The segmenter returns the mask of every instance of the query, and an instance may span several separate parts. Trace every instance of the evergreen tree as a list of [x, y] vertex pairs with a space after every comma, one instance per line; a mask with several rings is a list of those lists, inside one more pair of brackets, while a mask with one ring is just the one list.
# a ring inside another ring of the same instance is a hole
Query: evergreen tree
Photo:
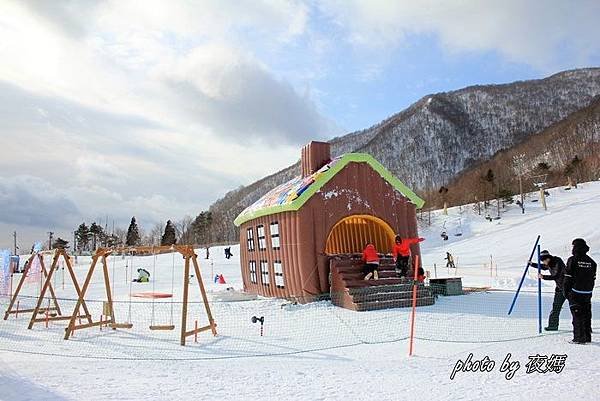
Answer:
[[68, 249], [69, 247], [69, 241], [63, 240], [63, 239], [59, 237], [53, 242], [52, 247], [54, 249]]
[[141, 239], [140, 237], [139, 230], [135, 217], [132, 217], [131, 222], [130, 224], [127, 232], [126, 243], [127, 246], [135, 246], [139, 244]]
[[92, 247], [95, 251], [97, 248], [99, 243], [102, 244], [105, 242], [105, 235], [104, 231], [101, 226], [93, 222], [90, 227], [89, 230], [90, 235], [91, 233], [92, 241]]
[[89, 229], [85, 223], [81, 223], [78, 227], [75, 233], [77, 244], [77, 248], [79, 251], [86, 250], [88, 249], [89, 239]]
[[212, 220], [212, 213], [208, 211], [202, 211], [196, 218], [192, 224], [192, 229], [194, 236], [194, 240], [196, 244], [200, 244], [207, 245], [210, 241], [213, 218]]
[[175, 245], [176, 241], [176, 232], [174, 224], [169, 220], [168, 220], [165, 227], [164, 234], [162, 235], [161, 242], [161, 246]]

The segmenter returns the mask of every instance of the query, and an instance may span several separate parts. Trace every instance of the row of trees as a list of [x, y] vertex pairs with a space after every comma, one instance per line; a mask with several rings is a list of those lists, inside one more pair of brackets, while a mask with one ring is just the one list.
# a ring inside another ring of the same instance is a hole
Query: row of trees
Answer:
[[[92, 251], [102, 247], [107, 247], [151, 245], [172, 245], [177, 243], [181, 238], [178, 234], [176, 225], [169, 219], [165, 225], [159, 223], [150, 231], [148, 235], [144, 235], [137, 222], [136, 218], [132, 217], [131, 221], [127, 230], [116, 228], [109, 234], [104, 228], [93, 221], [89, 226], [84, 222], [80, 224], [74, 233], [77, 251]], [[58, 238], [55, 242], [54, 247], [63, 248], [68, 247], [68, 241]]]
[[470, 173], [459, 177], [449, 185], [440, 187], [437, 191], [426, 191], [423, 195], [428, 205], [432, 207], [443, 207], [446, 203], [450, 206], [474, 202], [483, 204], [483, 208], [487, 209], [492, 201], [500, 201], [504, 203], [513, 203], [513, 197], [521, 192], [531, 192], [537, 189], [536, 184], [544, 183], [545, 188], [563, 185], [573, 185], [582, 180], [594, 179], [593, 169], [588, 169], [585, 162], [577, 155], [561, 166], [554, 166], [545, 161], [532, 164], [522, 158], [515, 160], [512, 166], [498, 163], [491, 163], [495, 168], [478, 169], [476, 173]]

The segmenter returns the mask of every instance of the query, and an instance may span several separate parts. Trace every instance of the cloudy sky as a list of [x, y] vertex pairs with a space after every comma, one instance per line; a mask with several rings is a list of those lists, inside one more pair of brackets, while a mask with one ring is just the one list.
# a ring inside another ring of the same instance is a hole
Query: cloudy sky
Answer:
[[479, 83], [499, 83], [545, 76], [564, 69], [600, 65], [600, 5], [599, 1], [458, 0], [454, 1], [308, 0], [87, 1], [1, 0], [0, 5], [0, 247], [10, 246], [12, 230], [19, 230], [24, 248], [50, 230], [66, 236], [81, 221], [113, 219], [123, 227], [134, 214], [146, 228], [160, 221], [194, 215], [229, 190], [273, 172], [297, 160], [300, 146], [311, 139], [324, 139], [369, 126], [402, 109], [427, 94]]

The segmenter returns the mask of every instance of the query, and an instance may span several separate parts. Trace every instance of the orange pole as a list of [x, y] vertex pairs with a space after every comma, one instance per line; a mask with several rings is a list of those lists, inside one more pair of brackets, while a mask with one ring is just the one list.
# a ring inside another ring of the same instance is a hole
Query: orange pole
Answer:
[[195, 326], [194, 341], [195, 342], [197, 343], [197, 336], [198, 322], [199, 321], [195, 320]]
[[409, 352], [409, 356], [413, 356], [414, 329], [416, 312], [417, 294], [417, 287], [418, 283], [417, 279], [418, 275], [419, 255], [415, 255], [415, 262], [413, 282], [412, 306], [411, 321], [410, 331]]
[[16, 310], [15, 316], [16, 320], [18, 318], [19, 306], [20, 301], [19, 300], [17, 301]]

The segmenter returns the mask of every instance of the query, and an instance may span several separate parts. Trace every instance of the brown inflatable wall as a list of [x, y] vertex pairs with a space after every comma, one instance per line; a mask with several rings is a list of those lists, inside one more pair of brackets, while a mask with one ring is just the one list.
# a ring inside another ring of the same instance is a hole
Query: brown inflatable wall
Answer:
[[[310, 300], [310, 296], [315, 296], [329, 291], [329, 266], [326, 251], [327, 239], [333, 227], [341, 220], [347, 217], [357, 215], [371, 215], [383, 220], [396, 232], [404, 237], [418, 237], [416, 207], [397, 191], [366, 163], [350, 163], [308, 200], [298, 212], [286, 212], [258, 218], [242, 224], [240, 232], [242, 273], [244, 286], [247, 291], [271, 297], [297, 297], [302, 301]], [[282, 261], [285, 288], [276, 288], [273, 263], [277, 260]], [[280, 250], [273, 250], [271, 244], [270, 227], [271, 222], [279, 222]], [[246, 229], [252, 227], [255, 240], [255, 249], [252, 253], [246, 250]], [[258, 246], [257, 229], [259, 225], [265, 226], [266, 242], [266, 250], [260, 250]], [[263, 285], [260, 270], [260, 260], [267, 260], [269, 271], [269, 285]], [[257, 262], [257, 284], [251, 283], [249, 278], [248, 263], [251, 259]], [[356, 235], [359, 239], [357, 243], [374, 241], [363, 232], [354, 232], [347, 226], [346, 238]], [[413, 254], [420, 255], [420, 248], [416, 244], [413, 248]]]

